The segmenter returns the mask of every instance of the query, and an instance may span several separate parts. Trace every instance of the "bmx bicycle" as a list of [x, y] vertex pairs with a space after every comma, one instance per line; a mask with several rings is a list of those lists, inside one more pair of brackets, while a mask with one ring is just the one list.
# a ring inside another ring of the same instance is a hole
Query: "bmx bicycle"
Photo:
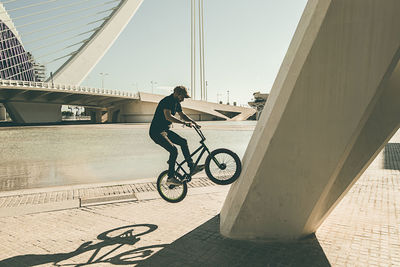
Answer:
[[[192, 159], [198, 152], [199, 154], [194, 164], [195, 169], [206, 151], [208, 154], [204, 166], [207, 177], [213, 182], [219, 185], [227, 185], [232, 183], [237, 180], [240, 175], [242, 168], [240, 159], [236, 153], [228, 149], [222, 148], [217, 149], [210, 152], [205, 143], [206, 138], [205, 137], [200, 129], [194, 125], [193, 127], [201, 138], [200, 145], [191, 155]], [[181, 181], [182, 185], [171, 185], [167, 184], [168, 170], [163, 171], [158, 177], [157, 182], [157, 189], [161, 197], [168, 202], [175, 203], [182, 201], [185, 197], [187, 193], [187, 185], [192, 179], [192, 174], [183, 168], [183, 164], [188, 161], [185, 160], [180, 163], [176, 162], [175, 177]]]

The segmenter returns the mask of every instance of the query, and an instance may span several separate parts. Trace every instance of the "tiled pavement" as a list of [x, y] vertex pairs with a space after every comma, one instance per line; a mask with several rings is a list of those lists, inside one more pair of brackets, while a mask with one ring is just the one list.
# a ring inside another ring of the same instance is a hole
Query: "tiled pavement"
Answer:
[[[141, 266], [342, 266], [400, 266], [400, 139], [397, 135], [352, 188], [318, 230], [315, 237], [292, 243], [261, 243], [230, 240], [218, 235], [218, 215], [228, 188], [220, 186], [205, 186], [195, 194], [188, 195], [184, 201], [176, 204], [170, 204], [158, 198], [100, 205], [0, 218], [0, 266], [108, 266], [112, 265]], [[194, 192], [198, 188], [193, 188], [188, 190]]]
[[[95, 204], [126, 201], [134, 201], [158, 198], [156, 184], [153, 179], [144, 179], [125, 182], [118, 182], [89, 185], [84, 185], [66, 186], [43, 189], [35, 189], [21, 190], [6, 192], [0, 192], [0, 217], [5, 217], [33, 213], [71, 208], [76, 208]], [[188, 188], [193, 190], [194, 188], [198, 189], [203, 188], [201, 191], [208, 187], [216, 187], [207, 177], [197, 176], [188, 184]]]

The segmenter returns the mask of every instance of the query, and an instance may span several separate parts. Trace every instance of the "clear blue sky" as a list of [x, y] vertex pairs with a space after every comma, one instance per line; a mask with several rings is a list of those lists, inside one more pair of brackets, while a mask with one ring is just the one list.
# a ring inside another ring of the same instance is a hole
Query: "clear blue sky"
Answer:
[[[240, 104], [245, 104], [252, 99], [252, 94], [257, 91], [269, 92], [303, 11], [307, 0], [250, 0], [246, 1], [232, 0], [204, 0], [205, 66], [205, 75], [208, 82], [208, 100], [216, 102], [218, 98], [225, 103], [227, 99], [227, 91], [229, 90], [231, 103], [235, 101]], [[83, 86], [101, 87], [101, 73], [109, 73], [104, 79], [105, 88], [136, 92], [137, 90], [151, 92], [152, 88], [151, 81], [155, 82], [154, 93], [168, 94], [173, 87], [182, 84], [190, 87], [190, 59], [191, 55], [190, 44], [190, 0], [144, 0], [142, 5], [114, 44], [84, 81]], [[65, 36], [55, 36], [53, 40], [47, 39], [42, 41], [39, 37], [47, 34], [60, 32], [73, 26], [69, 24], [46, 30], [48, 26], [72, 19], [65, 16], [51, 22], [44, 21], [42, 25], [32, 23], [66, 11], [59, 9], [41, 15], [25, 17], [26, 14], [30, 14], [59, 5], [73, 4], [75, 9], [89, 7], [105, 1], [61, 0], [29, 9], [18, 9], [22, 6], [36, 5], [37, 0], [26, 0], [7, 3], [6, 7], [9, 11], [22, 37], [25, 46], [42, 64], [48, 59], [40, 57], [69, 44], [63, 43], [39, 49], [40, 46], [62, 41]], [[90, 14], [96, 11], [92, 8], [86, 11], [89, 19], [94, 20]], [[57, 66], [48, 64], [47, 72], [54, 71]], [[74, 22], [82, 24], [83, 17]], [[45, 26], [44, 30], [36, 31]], [[35, 43], [31, 40], [41, 40]], [[70, 43], [77, 42], [71, 39]], [[61, 61], [54, 63], [60, 65]], [[197, 82], [199, 77], [197, 72]]]
[[[230, 102], [236, 101], [240, 104], [244, 104], [251, 100], [253, 91], [269, 92], [306, 4], [307, 0], [251, 0], [247, 1], [231, 0], [204, 0], [205, 62], [209, 101], [217, 101], [217, 93], [220, 100], [226, 102], [228, 89], [230, 93]], [[190, 0], [145, 0], [131, 21], [111, 48], [89, 75], [82, 84], [101, 87], [101, 72], [110, 74], [104, 78], [104, 84], [106, 88], [119, 88], [125, 90], [151, 91], [151, 81], [158, 82], [154, 87], [154, 93], [168, 93], [168, 88], [181, 84], [190, 87]]]

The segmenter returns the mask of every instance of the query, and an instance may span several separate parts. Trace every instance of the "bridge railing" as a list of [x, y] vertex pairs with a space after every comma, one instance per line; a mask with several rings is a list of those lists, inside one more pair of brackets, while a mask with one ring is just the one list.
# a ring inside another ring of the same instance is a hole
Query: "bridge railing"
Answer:
[[134, 93], [112, 89], [97, 88], [82, 86], [73, 85], [59, 84], [55, 84], [51, 82], [40, 82], [28, 81], [12, 80], [8, 80], [0, 79], [0, 86], [21, 87], [41, 88], [68, 91], [81, 92], [95, 94], [109, 95], [118, 96], [124, 97], [139, 98], [138, 93]]

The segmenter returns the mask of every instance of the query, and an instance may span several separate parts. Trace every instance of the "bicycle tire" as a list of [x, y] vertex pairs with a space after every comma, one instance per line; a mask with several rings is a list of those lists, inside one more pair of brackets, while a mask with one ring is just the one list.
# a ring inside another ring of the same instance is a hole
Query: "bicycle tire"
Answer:
[[[205, 164], [205, 171], [210, 180], [219, 185], [227, 185], [232, 183], [238, 179], [241, 173], [242, 168], [240, 159], [238, 155], [232, 151], [228, 149], [221, 148], [215, 150], [210, 153], [206, 159]], [[226, 164], [226, 168], [224, 169], [219, 168], [216, 163], [211, 159], [215, 158], [222, 164]], [[232, 162], [235, 163], [234, 167], [229, 166], [230, 170], [225, 170], [228, 168], [227, 164]], [[225, 178], [221, 177], [221, 172], [225, 174]]]
[[[161, 197], [168, 202], [172, 203], [176, 203], [181, 201], [186, 197], [187, 191], [187, 186], [186, 182], [183, 182], [181, 186], [174, 186], [173, 188], [170, 188], [170, 186], [165, 186], [165, 182], [168, 176], [168, 170], [164, 170], [159, 176], [157, 180], [157, 190]], [[173, 189], [177, 194], [176, 197], [171, 197], [166, 195], [166, 192], [172, 192]], [[183, 178], [179, 173], [175, 173], [181, 181]], [[181, 190], [175, 190], [179, 188], [180, 188], [181, 187]]]

